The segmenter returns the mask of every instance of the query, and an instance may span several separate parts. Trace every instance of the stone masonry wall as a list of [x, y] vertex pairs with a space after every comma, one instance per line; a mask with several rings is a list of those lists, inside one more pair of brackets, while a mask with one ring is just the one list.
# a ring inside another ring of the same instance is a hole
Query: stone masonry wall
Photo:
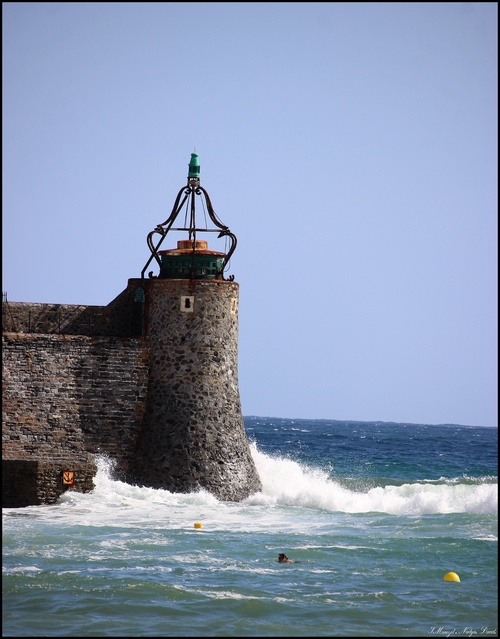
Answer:
[[133, 289], [128, 287], [106, 306], [93, 306], [3, 301], [2, 306], [2, 332], [23, 333], [54, 334], [102, 336], [127, 336], [140, 334], [134, 322]]
[[139, 427], [145, 408], [148, 371], [148, 353], [144, 338], [128, 338], [4, 333], [2, 337], [3, 381], [3, 430], [2, 455], [4, 460], [30, 460], [62, 462], [88, 462], [93, 454], [102, 453], [114, 458], [125, 472], [129, 469]]
[[[13, 507], [17, 508], [32, 505], [50, 504], [56, 502], [65, 491], [82, 492], [90, 492], [94, 486], [93, 479], [97, 470], [96, 465], [92, 462], [53, 463], [44, 461], [30, 460], [2, 460], [2, 507], [6, 508]], [[63, 481], [63, 474], [66, 470], [74, 473], [72, 485], [65, 485]]]

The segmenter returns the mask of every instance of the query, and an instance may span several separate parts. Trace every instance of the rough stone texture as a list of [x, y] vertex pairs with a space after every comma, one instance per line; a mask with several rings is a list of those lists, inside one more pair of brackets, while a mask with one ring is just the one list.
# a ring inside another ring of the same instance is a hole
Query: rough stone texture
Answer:
[[[3, 324], [3, 465], [9, 465], [6, 497], [11, 505], [17, 488], [19, 505], [53, 502], [62, 468], [81, 463], [85, 469], [78, 490], [91, 490], [91, 483], [82, 479], [92, 473], [94, 454], [102, 453], [114, 459], [115, 478], [182, 493], [202, 487], [224, 500], [241, 500], [261, 488], [247, 440], [241, 410], [237, 378], [238, 284], [226, 281], [152, 280], [130, 279], [127, 288], [106, 307], [3, 302]], [[42, 464], [54, 464], [54, 468], [41, 472]], [[25, 466], [23, 462], [34, 462], [37, 466]], [[26, 472], [24, 484], [18, 477]]]
[[[2, 460], [2, 506], [6, 508], [55, 503], [64, 492], [90, 492], [94, 487], [93, 478], [97, 470], [94, 463], [51, 463], [33, 460]], [[67, 485], [63, 484], [63, 471], [74, 471], [74, 485]]]
[[239, 501], [262, 488], [250, 451], [243, 422], [238, 383], [238, 283], [222, 281], [152, 279], [148, 283], [146, 294], [147, 333], [150, 352], [150, 370], [147, 405], [138, 443], [135, 480], [145, 485], [180, 492], [204, 488], [223, 500]]
[[23, 333], [79, 335], [96, 336], [129, 336], [141, 334], [135, 322], [133, 296], [135, 290], [128, 287], [106, 306], [93, 306], [16, 302], [2, 302], [2, 332]]
[[5, 333], [2, 338], [3, 384], [3, 428], [2, 459], [40, 460], [69, 463], [77, 461], [88, 462], [92, 454], [101, 453], [115, 459], [122, 473], [126, 473], [131, 463], [138, 431], [145, 408], [148, 373], [148, 354], [145, 339], [57, 335], [17, 334]]

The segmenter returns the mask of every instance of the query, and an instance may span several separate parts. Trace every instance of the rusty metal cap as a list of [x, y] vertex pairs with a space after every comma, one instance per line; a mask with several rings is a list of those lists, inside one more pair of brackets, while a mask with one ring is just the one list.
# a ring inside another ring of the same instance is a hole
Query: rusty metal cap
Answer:
[[208, 250], [208, 241], [202, 240], [177, 240], [177, 249], [188, 250]]

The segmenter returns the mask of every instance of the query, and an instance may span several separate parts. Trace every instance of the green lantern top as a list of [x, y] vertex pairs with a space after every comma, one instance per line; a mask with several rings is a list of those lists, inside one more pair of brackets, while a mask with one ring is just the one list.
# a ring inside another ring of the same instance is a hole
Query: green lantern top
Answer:
[[189, 165], [189, 169], [188, 178], [199, 178], [200, 174], [200, 165], [199, 163], [198, 154], [194, 153], [191, 154], [191, 159]]

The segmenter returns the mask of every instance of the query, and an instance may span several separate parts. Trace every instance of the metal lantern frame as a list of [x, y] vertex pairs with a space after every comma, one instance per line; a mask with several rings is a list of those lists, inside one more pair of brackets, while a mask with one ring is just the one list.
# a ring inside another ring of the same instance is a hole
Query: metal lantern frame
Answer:
[[[193, 177], [194, 173], [199, 173], [199, 164], [194, 168], [191, 163], [187, 186], [182, 187], [178, 193], [171, 213], [166, 221], [158, 225], [147, 235], [147, 244], [152, 254], [141, 272], [141, 278], [145, 277], [145, 273], [152, 260], [155, 259], [161, 271], [162, 265], [158, 252], [161, 245], [170, 231], [187, 231], [188, 239], [192, 241], [193, 262], [196, 254], [196, 241], [198, 233], [218, 233], [218, 238], [227, 237], [231, 240], [231, 245], [223, 260], [217, 277], [224, 279], [224, 272], [237, 245], [237, 238], [219, 219], [214, 210], [208, 192], [199, 184], [199, 177]], [[204, 199], [209, 216], [216, 228], [206, 228], [198, 227], [196, 223], [196, 197]], [[184, 226], [174, 226], [175, 221], [186, 205], [189, 212], [189, 224]], [[155, 243], [154, 235], [159, 235], [160, 239]], [[192, 269], [191, 279], [194, 279], [194, 269]], [[148, 277], [154, 277], [151, 270]]]

